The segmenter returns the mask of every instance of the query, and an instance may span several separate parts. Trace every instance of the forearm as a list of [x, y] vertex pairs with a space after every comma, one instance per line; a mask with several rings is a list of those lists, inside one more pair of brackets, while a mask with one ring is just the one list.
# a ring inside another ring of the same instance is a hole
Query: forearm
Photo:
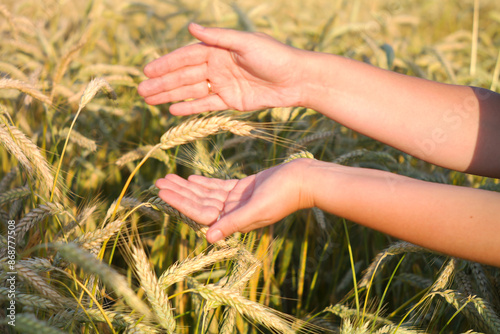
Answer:
[[498, 211], [500, 204], [500, 194], [482, 190], [456, 186], [426, 182], [390, 173], [377, 170], [339, 166], [334, 164], [317, 161], [309, 165], [305, 182], [311, 190], [312, 205], [334, 214], [407, 241], [441, 252], [455, 256], [493, 265], [500, 266], [500, 221]]
[[500, 176], [500, 159], [490, 159], [498, 153], [500, 120], [500, 95], [487, 90], [474, 89], [470, 87], [445, 84], [399, 74], [346, 58], [328, 54], [305, 52], [305, 66], [302, 104], [318, 111], [348, 127], [429, 162], [449, 168], [487, 176]]

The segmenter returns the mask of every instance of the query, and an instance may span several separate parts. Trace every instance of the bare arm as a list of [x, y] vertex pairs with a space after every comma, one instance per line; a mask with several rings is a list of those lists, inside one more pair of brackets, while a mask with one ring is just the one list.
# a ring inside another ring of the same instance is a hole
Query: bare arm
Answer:
[[173, 174], [157, 181], [161, 198], [191, 218], [210, 227], [207, 238], [212, 243], [237, 231], [245, 232], [274, 223], [297, 210], [316, 206], [326, 211], [407, 241], [447, 254], [492, 265], [500, 266], [500, 220], [498, 212], [500, 205], [500, 194], [493, 192], [456, 186], [426, 182], [378, 170], [349, 167], [308, 159], [298, 159], [287, 164], [277, 166], [240, 180], [221, 180], [192, 175], [187, 181]]
[[500, 193], [458, 186], [426, 182], [378, 170], [348, 167], [321, 162], [316, 162], [309, 167], [308, 182], [303, 186], [312, 188], [305, 193], [311, 193], [314, 200], [314, 206], [361, 224], [404, 240], [447, 254], [500, 267]]
[[[190, 32], [203, 43], [184, 47], [162, 57], [147, 65], [144, 72], [150, 79], [139, 85], [139, 92], [149, 104], [184, 101], [173, 105], [170, 109], [173, 114], [184, 115], [214, 110], [231, 109], [246, 111], [269, 107], [294, 106], [310, 107], [355, 130], [429, 162], [456, 170], [487, 176], [500, 177], [500, 163], [498, 148], [500, 144], [500, 95], [485, 89], [448, 85], [383, 70], [363, 63], [338, 56], [295, 49], [278, 42], [268, 36], [217, 28], [202, 28], [190, 24]], [[207, 79], [213, 84], [213, 93], [208, 90]], [[190, 98], [195, 100], [183, 101]]]
[[357, 131], [429, 162], [452, 169], [482, 175], [496, 177], [500, 175], [500, 95], [485, 89], [445, 84], [404, 75], [377, 68], [363, 63], [333, 55], [308, 52], [306, 67], [310, 70], [304, 72], [304, 97], [301, 104], [319, 111], [329, 117]]

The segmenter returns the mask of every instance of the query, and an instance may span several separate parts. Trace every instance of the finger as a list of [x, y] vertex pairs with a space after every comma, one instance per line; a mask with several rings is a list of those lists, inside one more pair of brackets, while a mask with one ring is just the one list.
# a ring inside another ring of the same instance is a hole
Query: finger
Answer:
[[201, 224], [206, 225], [212, 224], [217, 218], [221, 210], [218, 207], [201, 203], [192, 197], [185, 197], [178, 193], [168, 189], [164, 189], [159, 192], [159, 197], [164, 201], [188, 217]]
[[199, 175], [190, 175], [188, 178], [189, 182], [191, 182], [205, 187], [211, 189], [218, 190], [222, 189], [226, 192], [230, 192], [234, 187], [239, 180], [223, 180], [215, 178], [210, 178]]
[[253, 225], [257, 222], [255, 218], [258, 214], [255, 213], [260, 211], [255, 205], [246, 204], [231, 212], [220, 217], [220, 220], [216, 221], [213, 225], [212, 224], [206, 234], [208, 242], [213, 243], [223, 239], [238, 231], [243, 232], [250, 231], [249, 227]]
[[146, 65], [143, 72], [149, 78], [155, 78], [176, 70], [186, 66], [192, 66], [201, 64], [207, 61], [208, 53], [208, 47], [200, 43], [192, 44], [175, 50], [153, 61]]
[[208, 87], [206, 81], [204, 81], [193, 85], [180, 87], [176, 89], [167, 92], [163, 92], [152, 96], [145, 97], [145, 102], [151, 105], [156, 105], [165, 103], [172, 102], [180, 101], [188, 99], [194, 99], [201, 98], [208, 95]]
[[183, 115], [181, 116], [189, 115], [211, 111], [216, 111], [228, 109], [228, 105], [216, 94], [212, 94], [205, 97], [201, 98], [191, 101], [180, 102], [170, 106], [170, 113], [173, 115]]
[[228, 49], [232, 51], [238, 52], [243, 50], [247, 44], [247, 40], [251, 34], [244, 32], [235, 30], [220, 28], [211, 28], [203, 27], [195, 23], [190, 23], [188, 29], [192, 35], [201, 41], [209, 45], [217, 46], [223, 48]]
[[207, 70], [206, 62], [200, 65], [190, 66], [185, 67], [158, 77], [157, 77], [141, 82], [138, 87], [139, 94], [143, 97], [147, 97], [172, 90], [182, 86], [192, 85], [198, 83], [205, 82], [206, 88]]
[[155, 185], [160, 189], [166, 189], [174, 191], [187, 197], [191, 197], [195, 198], [199, 202], [208, 205], [213, 205], [217, 207], [222, 211], [223, 203], [227, 196], [227, 192], [220, 190], [210, 189], [197, 184], [192, 183], [174, 174], [169, 174], [165, 178], [157, 180]]

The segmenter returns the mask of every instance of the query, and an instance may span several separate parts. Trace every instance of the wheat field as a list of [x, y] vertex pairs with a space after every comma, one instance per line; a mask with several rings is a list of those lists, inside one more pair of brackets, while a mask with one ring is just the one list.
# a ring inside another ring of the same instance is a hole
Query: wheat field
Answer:
[[172, 117], [168, 112], [169, 105], [148, 106], [137, 93], [137, 86], [145, 77], [141, 70], [149, 61], [194, 41], [186, 29], [190, 22], [249, 31], [261, 31], [298, 48], [338, 54], [401, 73], [449, 83], [479, 86], [500, 92], [500, 3], [494, 0], [392, 1], [297, 0], [293, 1], [165, 0], [120, 1], [116, 0], [2, 0], [0, 12], [0, 333], [500, 333], [500, 269], [442, 255], [369, 229], [316, 209], [302, 210], [267, 228], [233, 236], [210, 246], [204, 238], [207, 229], [160, 200], [154, 181], [170, 172], [184, 177], [193, 174], [222, 178], [242, 178], [295, 158], [312, 158], [352, 166], [376, 168], [430, 181], [500, 191], [498, 180], [464, 174], [431, 165], [350, 130], [312, 110], [301, 108], [274, 108], [242, 114], [232, 110], [193, 117]]

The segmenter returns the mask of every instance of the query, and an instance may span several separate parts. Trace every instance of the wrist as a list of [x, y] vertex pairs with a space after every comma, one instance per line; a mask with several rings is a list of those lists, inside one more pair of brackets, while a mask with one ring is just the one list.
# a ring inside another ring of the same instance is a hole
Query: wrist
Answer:
[[319, 112], [325, 107], [321, 103], [334, 93], [336, 73], [337, 58], [340, 57], [330, 54], [301, 50], [300, 59], [300, 73], [298, 83], [300, 97], [297, 106], [313, 109]]
[[297, 169], [294, 176], [297, 182], [298, 186], [298, 209], [302, 209], [311, 208], [316, 206], [315, 201], [315, 194], [319, 185], [317, 182], [317, 175], [313, 174], [316, 173], [315, 168], [324, 163], [320, 161], [313, 159], [304, 158], [300, 158], [295, 160], [291, 162]]

